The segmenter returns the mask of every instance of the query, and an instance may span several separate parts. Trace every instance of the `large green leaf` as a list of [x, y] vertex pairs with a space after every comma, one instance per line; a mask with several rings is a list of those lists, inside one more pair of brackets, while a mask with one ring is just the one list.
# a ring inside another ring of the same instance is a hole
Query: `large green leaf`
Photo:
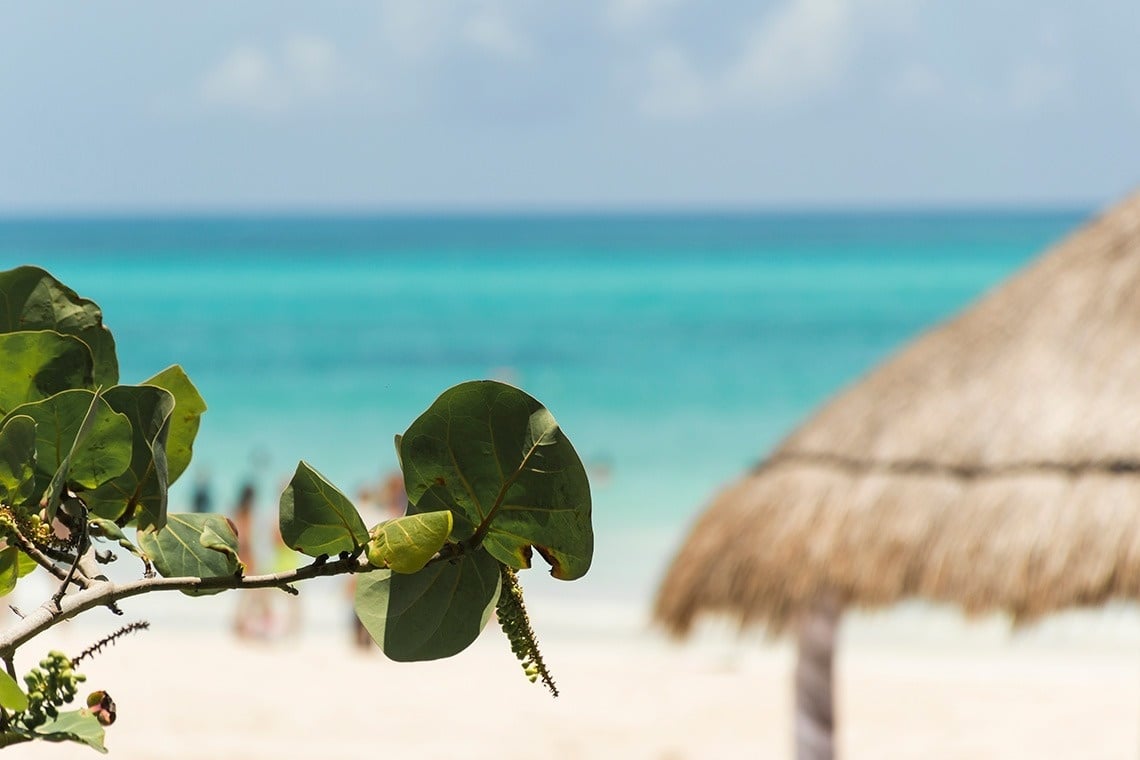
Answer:
[[0, 706], [10, 711], [20, 712], [28, 709], [28, 699], [16, 681], [6, 672], [0, 670]]
[[[160, 574], [166, 577], [182, 577], [187, 576], [205, 578], [231, 576], [240, 572], [243, 568], [237, 557], [237, 535], [233, 526], [225, 517], [214, 514], [186, 513], [173, 513], [168, 515], [166, 525], [160, 530], [140, 530], [137, 535], [138, 546], [147, 554]], [[193, 595], [217, 594], [220, 589], [184, 592]]]
[[384, 570], [364, 574], [358, 577], [354, 603], [356, 614], [374, 640], [391, 660], [414, 661], [438, 659], [455, 655], [473, 642], [487, 623], [498, 599], [501, 586], [499, 562], [484, 550], [449, 561], [436, 562], [413, 574], [407, 575]]
[[49, 330], [10, 333], [0, 333], [0, 415], [21, 404], [46, 398], [61, 391], [76, 388], [90, 388], [92, 384], [92, 358], [89, 348], [78, 338]]
[[24, 415], [17, 415], [6, 420], [0, 428], [0, 503], [12, 506], [23, 506], [33, 499], [35, 491], [36, 447], [36, 426], [34, 418]]
[[86, 390], [69, 390], [40, 401], [17, 406], [8, 416], [9, 421], [18, 416], [32, 417], [36, 425], [36, 446], [37, 490], [53, 476], [75, 490], [90, 490], [122, 474], [130, 464], [132, 429], [127, 417], [112, 410], [105, 400]]
[[374, 566], [388, 568], [397, 573], [414, 573], [422, 569], [427, 563], [445, 545], [453, 526], [453, 517], [449, 510], [404, 516], [383, 522], [371, 530], [367, 550], [368, 559]]
[[57, 717], [35, 729], [33, 733], [35, 738], [55, 742], [70, 741], [86, 745], [101, 753], [108, 753], [104, 744], [105, 730], [96, 717], [87, 709], [60, 712]]
[[175, 398], [170, 392], [157, 386], [142, 385], [138, 386], [117, 386], [105, 392], [104, 397], [111, 408], [125, 415], [130, 422], [133, 431], [130, 466], [118, 476], [91, 492], [84, 495], [90, 509], [101, 518], [116, 519], [129, 509], [136, 517], [140, 529], [161, 528], [166, 518], [168, 482], [166, 448], [171, 416], [175, 406]]
[[173, 484], [186, 469], [191, 460], [193, 443], [199, 428], [201, 415], [206, 411], [207, 407], [202, 397], [180, 365], [173, 365], [147, 380], [143, 384], [163, 388], [173, 394], [175, 401], [175, 408], [170, 420], [170, 428], [166, 445], [166, 454], [169, 483]]
[[513, 568], [529, 567], [532, 546], [550, 563], [554, 577], [570, 581], [585, 574], [591, 563], [593, 547], [590, 492], [586, 473], [579, 457], [548, 410], [524, 391], [498, 382], [480, 381], [461, 384], [444, 392], [422, 416], [415, 420], [398, 442], [411, 514], [448, 508], [455, 512], [455, 539], [480, 539], [487, 552]]
[[113, 336], [103, 325], [101, 309], [92, 301], [80, 297], [44, 270], [30, 266], [24, 266], [0, 272], [0, 333], [5, 333], [45, 329], [76, 336], [88, 346], [94, 361], [93, 378], [97, 385], [108, 387], [118, 383], [118, 367]]
[[301, 461], [292, 479], [281, 496], [279, 506], [279, 522], [282, 539], [290, 548], [312, 557], [333, 556], [343, 552], [353, 552], [366, 545], [369, 539], [368, 531], [352, 502], [309, 464]]

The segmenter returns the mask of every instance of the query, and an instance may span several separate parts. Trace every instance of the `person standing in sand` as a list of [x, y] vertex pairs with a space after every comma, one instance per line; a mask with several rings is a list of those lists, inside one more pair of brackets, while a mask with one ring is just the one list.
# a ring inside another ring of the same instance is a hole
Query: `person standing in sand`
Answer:
[[[366, 526], [370, 529], [381, 522], [401, 516], [406, 512], [407, 502], [402, 473], [395, 471], [388, 474], [377, 488], [362, 487], [358, 492], [356, 505]], [[373, 643], [371, 637], [357, 616], [354, 609], [351, 609], [352, 640], [355, 647], [362, 650], [370, 649]], [[355, 590], [356, 576], [349, 576], [347, 590], [351, 608]]]
[[[240, 639], [268, 636], [271, 625], [271, 611], [262, 589], [253, 589], [238, 595], [237, 605], [234, 622], [234, 632]], [[252, 483], [248, 482], [242, 486], [232, 519], [238, 538], [238, 556], [245, 565], [247, 573], [252, 573], [258, 565], [254, 543], [255, 527], [255, 510], [256, 492]]]

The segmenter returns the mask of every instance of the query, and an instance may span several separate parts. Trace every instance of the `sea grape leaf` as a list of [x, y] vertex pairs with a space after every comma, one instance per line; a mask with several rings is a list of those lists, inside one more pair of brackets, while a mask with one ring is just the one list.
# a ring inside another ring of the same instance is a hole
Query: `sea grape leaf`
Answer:
[[15, 547], [11, 546], [0, 550], [0, 598], [12, 592], [16, 586], [18, 580], [36, 570], [39, 566], [33, 559]]
[[[211, 524], [205, 524], [199, 536], [199, 543], [205, 548], [225, 554], [237, 565], [240, 571], [244, 571], [245, 565], [238, 555], [236, 543], [232, 544], [228, 535], [219, 534]], [[230, 525], [227, 521], [226, 525]]]
[[38, 562], [22, 552], [21, 551], [17, 558], [17, 574], [19, 578], [25, 577], [39, 568]]
[[446, 391], [407, 430], [398, 444], [412, 514], [448, 507], [455, 515], [454, 539], [479, 539], [491, 556], [517, 569], [529, 567], [532, 546], [548, 561], [553, 577], [569, 580], [583, 576], [590, 566], [593, 549], [590, 490], [585, 470], [575, 450], [547, 409], [533, 397], [518, 389], [492, 380], [463, 383]]
[[42, 484], [52, 479], [51, 498], [56, 505], [63, 484], [78, 490], [90, 490], [122, 474], [130, 464], [132, 429], [127, 417], [112, 410], [105, 400], [92, 391], [76, 389], [62, 392], [43, 400], [17, 406], [8, 416], [8, 421], [20, 415], [32, 417], [36, 425], [36, 448], [37, 496], [43, 492]]
[[105, 755], [107, 750], [104, 744], [105, 729], [92, 712], [86, 709], [72, 711], [60, 712], [57, 717], [38, 727], [30, 734], [38, 739], [55, 742], [71, 741], [86, 745]]
[[497, 603], [501, 586], [499, 561], [481, 549], [453, 560], [434, 563], [413, 574], [402, 574], [383, 569], [358, 576], [354, 602], [356, 614], [373, 639], [390, 659], [400, 661], [418, 661], [445, 658], [459, 653], [475, 640], [486, 624]]
[[449, 510], [403, 516], [380, 523], [371, 530], [367, 550], [368, 559], [375, 566], [388, 568], [397, 573], [414, 573], [422, 569], [426, 564], [445, 545], [453, 526], [453, 517]]
[[78, 338], [49, 330], [20, 332], [0, 333], [0, 415], [21, 404], [46, 398], [64, 390], [75, 388], [89, 388], [92, 384], [92, 357], [89, 348]]
[[[149, 557], [160, 574], [165, 577], [179, 577], [190, 576], [204, 578], [231, 576], [240, 572], [243, 568], [237, 557], [237, 536], [235, 528], [225, 517], [215, 514], [189, 513], [172, 513], [167, 516], [166, 526], [159, 530], [140, 530], [137, 534], [138, 545]], [[204, 595], [217, 593], [222, 589], [185, 590], [188, 595]]]
[[10, 711], [19, 712], [26, 710], [28, 707], [28, 699], [16, 681], [6, 672], [0, 670], [0, 706]]
[[[4, 596], [12, 592], [16, 586], [20, 571], [19, 558], [22, 554], [16, 546], [8, 546], [0, 551], [0, 596]], [[0, 702], [0, 706], [8, 706]]]
[[279, 525], [282, 538], [287, 546], [311, 557], [334, 556], [342, 552], [353, 552], [366, 545], [369, 539], [368, 531], [352, 502], [316, 470], [302, 460], [298, 466], [292, 479], [280, 497], [279, 508]]
[[[48, 484], [46, 502], [46, 515], [49, 521], [54, 518], [63, 501], [69, 483], [70, 465], [76, 453], [86, 442], [105, 403], [101, 396], [101, 389], [97, 389], [92, 395], [87, 409], [79, 423], [78, 428], [67, 454], [56, 469]], [[79, 507], [85, 509], [81, 502]]]
[[35, 494], [36, 440], [36, 424], [32, 416], [18, 415], [7, 419], [0, 428], [0, 502], [12, 506], [22, 506], [32, 500]]
[[0, 273], [0, 333], [7, 333], [45, 329], [75, 336], [88, 346], [93, 360], [92, 376], [94, 384], [109, 387], [118, 383], [118, 366], [113, 335], [103, 325], [101, 309], [91, 300], [79, 297], [74, 290], [65, 286], [44, 270], [30, 266], [23, 266]]
[[121, 474], [83, 496], [93, 514], [115, 520], [130, 509], [136, 515], [139, 529], [161, 528], [166, 518], [168, 482], [166, 446], [175, 399], [169, 391], [156, 386], [142, 385], [138, 386], [115, 386], [104, 394], [105, 401], [116, 411], [126, 415], [133, 429], [129, 466]]
[[169, 484], [173, 484], [187, 468], [191, 460], [193, 444], [200, 425], [200, 418], [207, 408], [204, 400], [181, 366], [174, 364], [146, 381], [142, 384], [167, 389], [175, 398], [175, 407], [170, 419], [170, 427], [166, 444], [166, 455]]

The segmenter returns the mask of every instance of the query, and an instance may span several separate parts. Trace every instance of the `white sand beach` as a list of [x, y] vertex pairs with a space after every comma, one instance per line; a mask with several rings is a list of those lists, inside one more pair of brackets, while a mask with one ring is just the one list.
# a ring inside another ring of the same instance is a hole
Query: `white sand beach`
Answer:
[[[232, 599], [201, 602], [171, 598], [186, 613], [199, 608], [208, 620], [179, 630], [167, 621], [117, 644], [84, 668], [91, 687], [108, 688], [118, 704], [119, 718], [106, 737], [111, 756], [123, 760], [279, 760], [324, 757], [455, 758], [636, 758], [670, 760], [736, 757], [791, 758], [792, 651], [788, 642], [766, 643], [755, 635], [742, 640], [713, 629], [695, 644], [675, 645], [648, 631], [577, 631], [536, 620], [549, 664], [563, 693], [557, 700], [525, 680], [498, 631], [490, 627], [473, 647], [451, 661], [397, 665], [376, 652], [355, 653], [335, 626], [318, 626], [295, 641], [243, 642], [233, 639], [219, 613]], [[1135, 617], [1076, 616], [1012, 638], [999, 623], [963, 626], [941, 611], [909, 617], [907, 612], [856, 618], [844, 629], [837, 668], [840, 753], [846, 759], [936, 758], [1132, 759], [1140, 746], [1140, 653], [1136, 652]], [[52, 633], [52, 644], [73, 654], [116, 621], [102, 614]], [[95, 757], [76, 745], [23, 746], [7, 750], [5, 759]]]

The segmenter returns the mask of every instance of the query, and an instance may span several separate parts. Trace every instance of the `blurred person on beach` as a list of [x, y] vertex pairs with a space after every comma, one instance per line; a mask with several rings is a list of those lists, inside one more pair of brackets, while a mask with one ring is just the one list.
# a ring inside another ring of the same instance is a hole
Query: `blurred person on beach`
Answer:
[[[242, 639], [267, 637], [272, 629], [272, 610], [263, 589], [251, 589], [238, 595], [234, 624], [235, 634]], [[256, 491], [252, 483], [247, 481], [240, 490], [238, 501], [233, 512], [232, 521], [238, 537], [238, 556], [245, 565], [247, 574], [254, 574], [258, 565], [254, 540], [256, 527], [255, 522], [255, 513]]]
[[192, 512], [197, 513], [207, 513], [212, 511], [212, 497], [210, 487], [210, 478], [209, 471], [203, 469], [198, 472], [196, 476], [191, 500]]
[[[389, 473], [377, 487], [362, 487], [357, 494], [357, 507], [365, 524], [369, 529], [382, 522], [402, 516], [406, 512], [407, 501], [402, 473], [397, 470]], [[369, 650], [373, 643], [371, 637], [352, 608], [356, 582], [355, 576], [349, 575], [347, 587], [347, 594], [350, 601], [352, 640], [355, 647], [362, 650]]]

